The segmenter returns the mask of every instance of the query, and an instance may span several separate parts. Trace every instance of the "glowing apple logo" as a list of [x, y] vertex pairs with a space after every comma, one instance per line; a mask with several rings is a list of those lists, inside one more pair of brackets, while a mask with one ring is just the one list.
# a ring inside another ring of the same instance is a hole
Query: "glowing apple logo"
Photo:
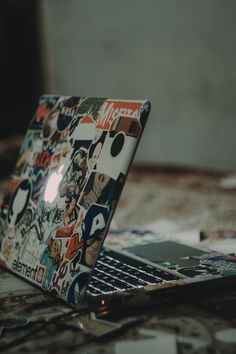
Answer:
[[57, 172], [52, 173], [48, 180], [45, 190], [44, 196], [45, 202], [47, 202], [52, 203], [55, 199], [57, 195], [59, 185], [63, 177], [62, 173], [61, 173], [64, 167], [64, 165], [61, 165]]

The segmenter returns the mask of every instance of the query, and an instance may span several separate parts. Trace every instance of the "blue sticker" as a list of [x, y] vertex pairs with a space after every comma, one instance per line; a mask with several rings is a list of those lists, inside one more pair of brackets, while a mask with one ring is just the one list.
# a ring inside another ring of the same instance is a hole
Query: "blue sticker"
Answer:
[[57, 127], [59, 131], [63, 131], [64, 130], [68, 127], [76, 113], [78, 105], [80, 98], [76, 97], [70, 97], [64, 104], [58, 117], [57, 123]]
[[107, 224], [109, 216], [109, 213], [107, 208], [93, 203], [86, 214], [83, 225], [83, 233], [82, 237], [83, 247], [81, 259], [80, 258], [80, 263], [86, 266], [91, 267], [95, 264], [102, 244], [104, 234]]
[[76, 304], [79, 303], [81, 296], [83, 296], [85, 293], [89, 277], [89, 273], [87, 272], [82, 272], [75, 278], [71, 284], [70, 289], [69, 289], [67, 298], [68, 302], [72, 304]]

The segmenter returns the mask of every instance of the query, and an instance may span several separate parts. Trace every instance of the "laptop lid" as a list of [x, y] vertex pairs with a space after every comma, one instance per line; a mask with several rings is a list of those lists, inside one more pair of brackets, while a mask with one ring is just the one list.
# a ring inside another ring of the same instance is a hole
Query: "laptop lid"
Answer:
[[88, 97], [42, 96], [39, 101], [38, 108], [29, 126], [21, 148], [14, 172], [6, 187], [0, 211], [0, 245], [1, 249], [0, 258], [1, 265], [7, 268], [30, 282], [72, 304], [79, 304], [85, 293], [90, 274], [95, 264], [127, 176], [128, 170], [138, 144], [150, 110], [150, 101], [130, 101]]

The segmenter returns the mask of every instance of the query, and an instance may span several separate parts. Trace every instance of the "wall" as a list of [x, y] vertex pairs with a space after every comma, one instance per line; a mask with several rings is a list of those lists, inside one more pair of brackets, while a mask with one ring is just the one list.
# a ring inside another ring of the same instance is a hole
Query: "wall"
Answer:
[[44, 89], [44, 81], [41, 58], [41, 52], [39, 36], [39, 0], [30, 1], [22, 0], [1, 0], [0, 17], [0, 119], [1, 124], [0, 129], [0, 140], [9, 138], [20, 133], [22, 134], [26, 131], [29, 120], [32, 118], [39, 96]]
[[235, 19], [236, 1], [206, 0], [145, 0], [101, 1], [85, 0], [71, 0], [66, 2], [61, 0], [41, 0], [42, 8], [46, 55], [48, 66], [48, 84], [50, 92], [65, 94], [105, 96], [124, 98], [149, 98], [152, 103], [152, 113], [137, 154], [136, 161], [141, 162], [182, 164], [217, 169], [236, 169], [235, 147], [236, 117], [236, 23]]

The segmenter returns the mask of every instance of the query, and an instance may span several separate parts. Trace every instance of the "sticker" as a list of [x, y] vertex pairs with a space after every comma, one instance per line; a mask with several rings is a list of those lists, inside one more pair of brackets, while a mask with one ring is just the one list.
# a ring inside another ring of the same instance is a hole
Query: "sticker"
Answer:
[[38, 107], [34, 116], [29, 125], [29, 128], [35, 130], [41, 130], [45, 121], [53, 107], [55, 106], [60, 98], [59, 96], [42, 96], [40, 99], [40, 101]]
[[67, 299], [69, 303], [73, 304], [77, 304], [79, 303], [82, 296], [84, 296], [86, 289], [90, 273], [86, 272], [81, 272], [73, 281], [69, 289]]
[[87, 266], [92, 267], [95, 263], [102, 243], [105, 229], [108, 221], [109, 215], [108, 209], [99, 205], [93, 204], [88, 210], [84, 219], [83, 236], [82, 235], [83, 245], [83, 251], [81, 259], [81, 263]]
[[12, 198], [21, 182], [22, 182], [22, 179], [20, 178], [12, 178], [7, 184], [4, 191], [4, 195], [1, 206], [1, 212], [0, 214], [3, 219], [6, 219], [10, 206]]
[[125, 139], [124, 134], [120, 133], [116, 135], [112, 143], [110, 151], [112, 157], [115, 157], [120, 154], [121, 151], [124, 145]]
[[63, 297], [65, 297], [66, 296], [68, 288], [69, 288], [69, 283], [67, 279], [66, 278], [68, 267], [68, 263], [67, 261], [63, 261], [60, 265], [58, 271], [54, 272], [52, 280], [51, 287], [50, 291], [57, 290], [55, 291]]
[[64, 260], [65, 259], [69, 261], [73, 259], [77, 254], [79, 250], [83, 247], [82, 236], [78, 234], [80, 233], [76, 233], [72, 235], [67, 242], [66, 247], [66, 251], [64, 256]]
[[44, 276], [46, 269], [46, 267], [40, 266], [38, 266], [36, 277], [36, 282], [40, 284], [42, 284]]
[[132, 136], [126, 135], [123, 131], [119, 131], [114, 134], [107, 134], [100, 152], [98, 162], [97, 160], [96, 169], [100, 172], [106, 174], [115, 180], [116, 180], [121, 172], [125, 174], [126, 173], [131, 159], [136, 147], [137, 139]]
[[110, 128], [110, 136], [113, 137], [117, 134], [121, 132], [122, 132], [127, 136], [137, 138], [140, 136], [141, 132], [141, 126], [138, 119], [136, 118], [124, 116], [119, 116], [112, 124]]
[[139, 119], [140, 111], [142, 103], [143, 102], [131, 101], [119, 101], [111, 100], [107, 99], [104, 103], [100, 110], [98, 115], [96, 127], [99, 129], [107, 130], [109, 131], [116, 120], [118, 118], [121, 116], [124, 116], [132, 118]]
[[106, 98], [100, 98], [88, 97], [81, 100], [81, 103], [78, 109], [78, 114], [82, 115], [83, 116], [88, 115], [94, 119], [92, 120], [97, 120], [97, 118], [101, 109], [101, 108], [106, 100]]
[[40, 260], [40, 264], [41, 266], [45, 266], [46, 271], [45, 272], [43, 280], [43, 285], [45, 288], [49, 288], [51, 280], [53, 276], [53, 274], [58, 268], [61, 262], [62, 241], [58, 239], [51, 239]]
[[31, 184], [29, 180], [25, 178], [20, 184], [17, 188], [11, 201], [10, 207], [9, 210], [8, 219], [9, 225], [13, 227], [14, 226], [18, 224], [22, 218], [27, 208], [30, 199], [31, 193]]
[[92, 170], [92, 168], [95, 169], [97, 160], [98, 159], [102, 149], [103, 144], [105, 140], [107, 133], [99, 130], [97, 130], [96, 133], [95, 137], [91, 145], [90, 146], [88, 153], [88, 165]]
[[62, 131], [66, 129], [70, 124], [77, 111], [80, 99], [79, 97], [69, 97], [65, 102], [60, 111], [57, 122], [57, 129], [60, 131]]
[[108, 176], [104, 174], [98, 173], [100, 172], [96, 172], [91, 174], [83, 192], [84, 195], [83, 195], [82, 199], [79, 203], [86, 209], [88, 209], [93, 203], [104, 204], [106, 204], [105, 203], [108, 196], [107, 190], [112, 190], [112, 185], [114, 181]]
[[63, 197], [67, 196], [70, 200], [73, 197], [79, 196], [78, 195], [84, 184], [87, 170], [87, 150], [84, 146], [80, 146], [73, 155], [71, 163], [64, 176], [62, 180], [62, 182], [60, 186], [60, 196]]

